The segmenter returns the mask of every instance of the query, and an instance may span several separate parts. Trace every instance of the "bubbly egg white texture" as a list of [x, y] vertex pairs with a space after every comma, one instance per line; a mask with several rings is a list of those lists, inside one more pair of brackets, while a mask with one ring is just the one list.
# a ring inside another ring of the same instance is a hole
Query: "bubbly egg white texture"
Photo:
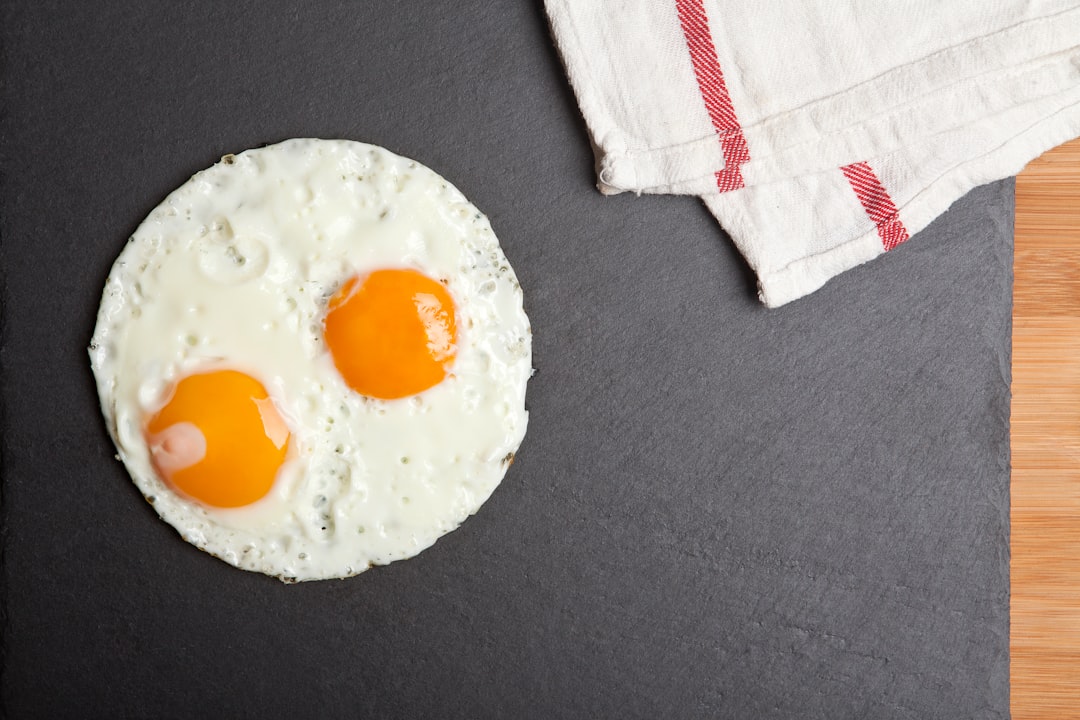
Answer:
[[[486, 218], [444, 179], [422, 165], [361, 142], [302, 139], [228, 156], [174, 191], [147, 217], [118, 257], [106, 283], [90, 354], [107, 426], [137, 487], [161, 516], [192, 544], [242, 569], [262, 572], [290, 582], [351, 576], [370, 567], [413, 556], [476, 512], [499, 484], [526, 432], [525, 387], [531, 372], [531, 334], [519, 284]], [[220, 367], [239, 370], [262, 382], [291, 432], [288, 454], [268, 496], [237, 509], [205, 506], [178, 493], [155, 473], [145, 435], [147, 418], [162, 406], [179, 378]], [[412, 268], [443, 282], [455, 301], [458, 353], [445, 380], [416, 396], [395, 400], [373, 400], [350, 390], [336, 370], [322, 335], [328, 299], [349, 277], [384, 268]]]

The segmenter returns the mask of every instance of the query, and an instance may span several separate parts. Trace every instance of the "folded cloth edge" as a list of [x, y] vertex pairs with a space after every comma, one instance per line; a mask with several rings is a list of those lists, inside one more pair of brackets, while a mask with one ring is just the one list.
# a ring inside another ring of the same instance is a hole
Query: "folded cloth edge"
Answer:
[[[753, 157], [739, 158], [741, 180], [727, 189], [814, 172], [883, 154], [911, 139], [889, 136], [905, 125], [895, 114], [918, 115], [912, 105], [938, 107], [938, 111], [923, 119], [917, 134], [935, 133], [966, 121], [953, 116], [960, 112], [973, 116], [997, 113], [1006, 103], [1021, 104], [1034, 98], [1030, 93], [1050, 94], [1076, 81], [1080, 7], [1030, 19], [990, 35], [970, 39], [779, 115], [767, 117], [731, 130], [753, 148]], [[652, 139], [640, 138], [623, 123], [641, 109], [641, 98], [635, 95], [634, 84], [621, 75], [603, 71], [598, 56], [618, 53], [620, 36], [607, 33], [596, 9], [563, 0], [546, 0], [546, 9], [554, 40], [589, 131], [597, 166], [597, 186], [602, 194], [655, 192], [669, 194], [701, 194], [713, 190], [732, 159], [716, 140], [722, 129], [701, 127], [701, 134], [678, 143], [655, 145]], [[1053, 86], [1036, 89], [1021, 77], [1012, 82], [1013, 93], [998, 87], [991, 107], [985, 89], [1007, 81], [1007, 76], [1052, 60], [1058, 69]], [[828, 137], [844, 155], [814, 163], [798, 156], [820, 153], [816, 145]], [[800, 167], [787, 171], [781, 158], [765, 165], [769, 170], [755, 173], [753, 166], [780, 154], [798, 159]], [[1041, 28], [1049, 45], [1015, 42]], [[706, 103], [739, 103], [721, 87], [722, 98], [706, 98]], [[600, 84], [618, 84], [618, 92], [606, 98]], [[685, 41], [700, 51], [699, 43], [688, 35]], [[724, 85], [720, 68], [713, 68], [718, 83]], [[964, 53], [973, 53], [980, 58], [978, 63]], [[911, 89], [924, 88], [909, 97]], [[733, 116], [725, 122], [740, 122]]]
[[[985, 154], [957, 165], [928, 185], [900, 207], [906, 225], [917, 242], [917, 234], [968, 192], [976, 187], [1015, 175], [1030, 161], [1048, 150], [1076, 137], [1080, 126], [1080, 102], [1038, 123]], [[880, 226], [820, 253], [801, 258], [779, 269], [764, 272], [754, 267], [758, 280], [758, 296], [767, 307], [776, 308], [814, 292], [840, 273], [858, 266], [890, 250], [883, 243]], [[706, 205], [717, 218], [749, 262], [745, 239], [739, 236], [739, 218], [731, 213], [735, 204], [717, 205], [722, 196], [716, 194], [701, 197]]]
[[[879, 148], [872, 156], [889, 153], [914, 139], [947, 131], [987, 116], [1057, 94], [1078, 84], [1080, 80], [1080, 49], [1080, 45], [1040, 58], [1006, 73], [988, 72], [978, 78], [913, 99], [885, 113], [868, 117], [841, 129], [765, 156], [757, 154], [741, 166], [745, 186], [777, 182], [793, 177], [827, 171], [836, 167], [865, 159], [867, 147]], [[608, 151], [593, 144], [599, 167], [597, 188], [604, 194], [627, 192], [655, 194], [704, 194], [717, 189], [716, 174], [724, 168], [710, 161], [711, 151], [718, 146], [716, 135], [712, 135], [683, 145], [646, 150]], [[944, 95], [955, 95], [949, 101], [964, 108], [960, 113], [936, 109], [936, 113], [949, 119], [911, 131], [911, 119], [923, 115]], [[895, 129], [907, 125], [903, 131]]]

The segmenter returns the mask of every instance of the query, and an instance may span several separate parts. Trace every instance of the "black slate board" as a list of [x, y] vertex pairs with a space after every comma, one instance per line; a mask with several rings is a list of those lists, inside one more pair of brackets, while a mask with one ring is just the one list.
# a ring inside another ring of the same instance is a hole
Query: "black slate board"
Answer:
[[[643, 718], [988, 718], [1008, 715], [1008, 445], [1012, 184], [1004, 182], [976, 190], [908, 244], [778, 311], [759, 306], [746, 267], [699, 202], [688, 198], [601, 196], [594, 190], [589, 142], [537, 3], [55, 2], [8, 0], [0, 10], [3, 47], [2, 154], [3, 370], [3, 713], [12, 718], [118, 717]], [[139, 498], [107, 439], [85, 353], [105, 275], [130, 232], [169, 191], [224, 154], [295, 136], [344, 137], [383, 145], [443, 173], [488, 214], [523, 285], [535, 335], [530, 431], [504, 483], [477, 516], [422, 555], [348, 580], [291, 586], [233, 569], [187, 545]]]

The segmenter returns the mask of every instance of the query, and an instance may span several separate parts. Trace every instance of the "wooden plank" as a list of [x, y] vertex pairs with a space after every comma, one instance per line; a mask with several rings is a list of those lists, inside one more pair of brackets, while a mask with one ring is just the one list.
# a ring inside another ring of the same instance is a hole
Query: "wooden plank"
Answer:
[[1080, 143], [1080, 139], [1062, 146], [1033, 161], [1017, 179], [1011, 437], [1012, 450], [1011, 671], [1011, 710], [1015, 720], [1080, 718]]

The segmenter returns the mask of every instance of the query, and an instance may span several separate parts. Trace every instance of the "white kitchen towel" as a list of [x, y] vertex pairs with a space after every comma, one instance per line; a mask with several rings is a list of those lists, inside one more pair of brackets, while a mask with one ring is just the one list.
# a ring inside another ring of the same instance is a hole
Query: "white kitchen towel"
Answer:
[[779, 0], [748, 3], [737, 0], [546, 0], [552, 30], [595, 146], [600, 191], [700, 194], [757, 273], [762, 301], [774, 307], [813, 291], [835, 275], [904, 242], [973, 186], [1008, 176], [1045, 150], [1080, 133], [1080, 0], [879, 0], [814, 3]]

